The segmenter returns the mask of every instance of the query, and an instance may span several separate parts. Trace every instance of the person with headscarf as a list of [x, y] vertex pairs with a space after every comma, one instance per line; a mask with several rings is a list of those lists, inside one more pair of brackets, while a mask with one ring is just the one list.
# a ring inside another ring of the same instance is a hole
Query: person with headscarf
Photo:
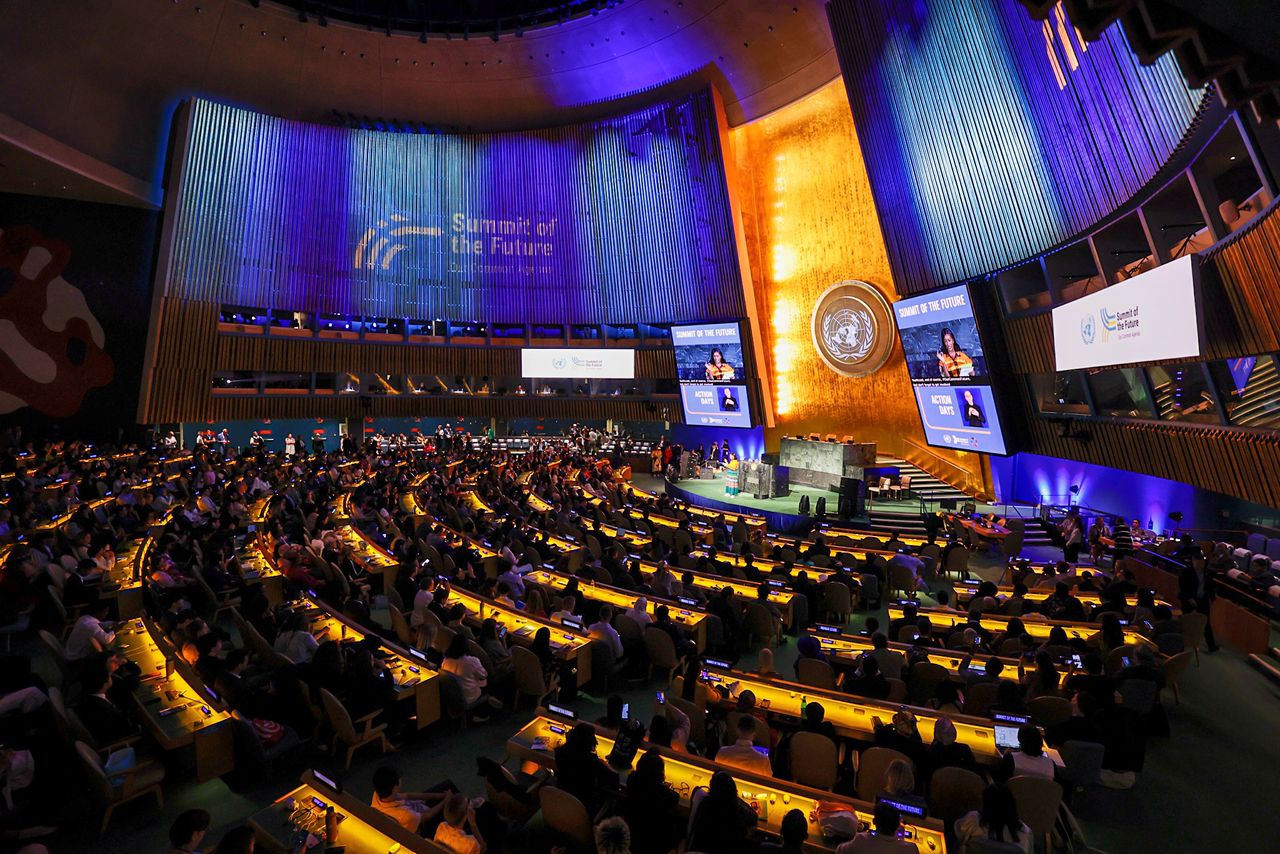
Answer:
[[933, 741], [925, 751], [922, 766], [923, 773], [926, 775], [925, 784], [927, 788], [927, 779], [938, 769], [946, 767], [958, 767], [967, 770], [977, 772], [976, 762], [971, 749], [967, 744], [957, 743], [957, 732], [954, 724], [948, 716], [942, 716], [937, 719], [934, 725]]

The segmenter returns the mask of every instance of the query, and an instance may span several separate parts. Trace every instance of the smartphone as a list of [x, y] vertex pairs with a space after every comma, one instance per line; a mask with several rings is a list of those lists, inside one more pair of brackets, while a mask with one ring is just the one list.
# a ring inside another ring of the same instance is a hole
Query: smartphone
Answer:
[[661, 705], [665, 703], [665, 693], [662, 691], [657, 691], [656, 694], [656, 699], [657, 703]]
[[624, 703], [622, 710], [621, 716], [623, 720], [630, 720], [630, 713], [629, 715], [630, 708], [629, 704]]

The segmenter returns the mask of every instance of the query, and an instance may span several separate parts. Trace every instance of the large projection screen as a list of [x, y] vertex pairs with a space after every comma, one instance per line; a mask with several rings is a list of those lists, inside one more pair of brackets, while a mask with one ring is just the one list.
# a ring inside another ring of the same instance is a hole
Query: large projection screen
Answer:
[[894, 303], [895, 318], [927, 443], [936, 447], [1004, 455], [1007, 451], [992, 385], [989, 363], [966, 286], [960, 285]]
[[1052, 310], [1056, 370], [1061, 371], [1177, 359], [1193, 359], [1201, 356], [1201, 329], [1199, 305], [1198, 264], [1195, 256], [1185, 256]]

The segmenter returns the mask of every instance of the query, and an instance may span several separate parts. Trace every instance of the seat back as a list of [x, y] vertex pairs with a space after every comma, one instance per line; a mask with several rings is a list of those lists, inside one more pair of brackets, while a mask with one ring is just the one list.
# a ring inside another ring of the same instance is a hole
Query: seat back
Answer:
[[1171, 656], [1165, 663], [1164, 670], [1167, 683], [1171, 686], [1176, 686], [1191, 662], [1194, 656], [1191, 651], [1183, 651]]
[[984, 717], [988, 714], [990, 706], [995, 703], [997, 696], [998, 684], [990, 682], [973, 684], [967, 691], [963, 710], [965, 714]]
[[695, 703], [673, 695], [676, 693], [674, 689], [668, 693], [666, 701], [684, 714], [690, 720], [690, 741], [699, 746], [706, 745], [706, 721], [707, 715], [706, 711]]
[[1026, 776], [1016, 776], [1008, 781], [1008, 786], [1015, 799], [1020, 819], [1038, 836], [1043, 836], [1052, 832], [1058, 814], [1063, 792], [1062, 788], [1054, 779]]
[[1044, 729], [1057, 724], [1069, 720], [1072, 715], [1071, 701], [1063, 697], [1051, 696], [1042, 696], [1028, 701], [1027, 708], [1033, 722]]
[[972, 771], [956, 767], [944, 767], [935, 771], [929, 780], [928, 799], [931, 815], [943, 821], [945, 827], [950, 827], [954, 821], [971, 811], [980, 809], [982, 796], [986, 784], [980, 776]]
[[795, 782], [808, 786], [829, 791], [834, 787], [838, 776], [838, 751], [834, 742], [825, 735], [801, 731], [794, 734], [790, 741], [791, 757], [791, 767]]
[[1124, 708], [1142, 715], [1148, 714], [1153, 710], [1158, 691], [1157, 683], [1150, 680], [1129, 678], [1124, 680], [1119, 687], [1119, 691]]
[[889, 685], [889, 692], [886, 699], [890, 702], [901, 702], [907, 700], [908, 689], [905, 681], [895, 678], [886, 678]]
[[824, 585], [824, 610], [834, 613], [847, 616], [851, 610], [851, 601], [850, 588], [845, 584], [837, 582], [829, 582]]
[[896, 760], [902, 760], [915, 767], [910, 758], [898, 751], [883, 747], [872, 747], [862, 752], [859, 759], [857, 775], [857, 791], [859, 800], [874, 802], [876, 796], [883, 788], [885, 773], [889, 765]]
[[70, 665], [64, 646], [59, 639], [47, 630], [41, 629], [38, 633], [40, 640], [50, 652], [54, 658], [56, 663], [61, 671], [65, 672]]
[[1204, 640], [1208, 619], [1207, 615], [1197, 611], [1189, 611], [1183, 613], [1180, 618], [1183, 633], [1185, 648], [1192, 650], [1198, 649]]
[[120, 791], [112, 786], [95, 748], [81, 741], [76, 741], [75, 746], [76, 752], [89, 777], [91, 786], [96, 797], [104, 804], [109, 804], [119, 799]]
[[388, 612], [390, 619], [392, 629], [396, 637], [401, 644], [407, 646], [412, 646], [416, 639], [416, 633], [411, 631], [409, 626], [402, 612], [388, 601]]
[[512, 646], [510, 650], [512, 657], [515, 686], [518, 691], [540, 697], [546, 693], [547, 689], [543, 672], [539, 659], [531, 651], [519, 646]]
[[836, 679], [834, 671], [830, 664], [824, 660], [812, 658], [805, 658], [797, 660], [797, 678], [803, 684], [822, 689], [831, 690], [836, 690]]
[[340, 740], [349, 745], [357, 744], [358, 739], [353, 722], [349, 713], [345, 707], [332, 693], [325, 689], [320, 689], [323, 707], [331, 727]]
[[757, 601], [748, 601], [744, 609], [744, 626], [749, 636], [768, 639], [772, 639], [775, 632], [774, 619], [764, 605]]
[[1022, 551], [1025, 535], [1024, 531], [1013, 531], [1004, 538], [1001, 544], [1001, 551], [1006, 558], [1015, 558], [1019, 557]]
[[1065, 742], [1060, 749], [1060, 754], [1063, 760], [1064, 767], [1060, 773], [1062, 778], [1078, 786], [1098, 785], [1105, 755], [1105, 746], [1095, 742], [1073, 740]]
[[922, 704], [936, 696], [937, 685], [950, 679], [950, 673], [943, 667], [928, 661], [921, 661], [912, 665], [910, 683], [913, 692], [914, 698]]
[[668, 669], [676, 666], [678, 659], [673, 641], [667, 633], [655, 627], [648, 627], [644, 632], [644, 639], [651, 663], [656, 667]]
[[624, 644], [635, 643], [646, 643], [644, 632], [636, 621], [625, 614], [615, 614], [613, 624]]
[[958, 545], [948, 553], [944, 570], [946, 572], [966, 572], [968, 568], [970, 553], [968, 548], [962, 545]]
[[585, 807], [575, 796], [554, 786], [543, 786], [539, 791], [539, 800], [544, 822], [553, 832], [564, 835], [572, 843], [571, 847], [578, 849], [589, 850], [593, 848], [592, 826]]
[[916, 589], [916, 579], [914, 574], [908, 566], [899, 565], [895, 565], [891, 567], [890, 583], [891, 593], [898, 590], [910, 593]]

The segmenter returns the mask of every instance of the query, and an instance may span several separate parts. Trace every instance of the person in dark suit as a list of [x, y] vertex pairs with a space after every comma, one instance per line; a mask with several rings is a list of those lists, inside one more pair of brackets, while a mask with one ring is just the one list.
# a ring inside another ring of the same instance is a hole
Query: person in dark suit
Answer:
[[585, 806], [589, 817], [598, 813], [605, 791], [616, 789], [618, 785], [618, 776], [597, 754], [597, 742], [594, 727], [586, 723], [579, 723], [569, 732], [564, 743], [555, 749], [555, 785], [573, 795]]
[[[1184, 613], [1199, 612], [1209, 617], [1212, 600], [1215, 596], [1212, 575], [1204, 560], [1193, 558], [1184, 566], [1179, 575], [1179, 595]], [[1211, 622], [1207, 622], [1205, 629], [1205, 642], [1209, 652], [1216, 652], [1218, 648], [1213, 632]]]
[[94, 661], [86, 674], [84, 683], [88, 692], [77, 705], [77, 713], [83, 724], [98, 745], [105, 746], [138, 734], [138, 726], [108, 697], [112, 687], [112, 676], [109, 668], [105, 663]]

